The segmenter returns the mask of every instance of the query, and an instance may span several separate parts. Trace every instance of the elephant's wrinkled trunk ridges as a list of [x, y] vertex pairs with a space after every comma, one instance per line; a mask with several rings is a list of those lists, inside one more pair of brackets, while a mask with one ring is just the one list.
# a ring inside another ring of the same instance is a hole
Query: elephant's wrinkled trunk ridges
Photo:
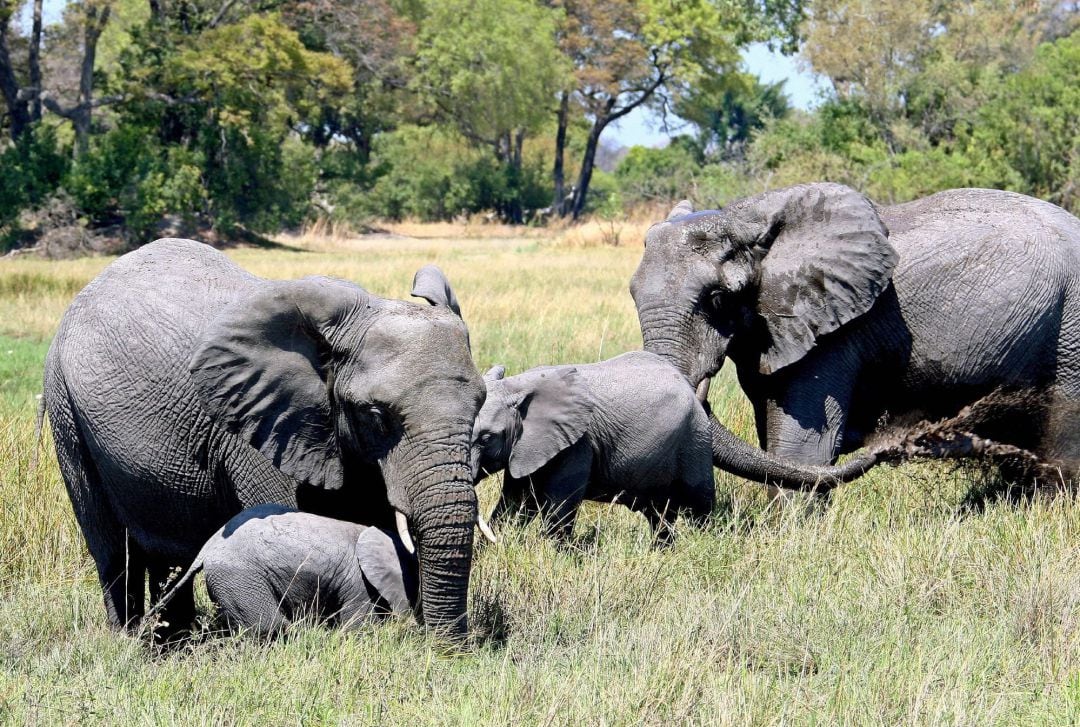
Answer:
[[471, 477], [469, 454], [471, 423], [454, 421], [409, 441], [394, 458], [401, 464], [401, 480], [406, 487], [408, 527], [416, 546], [420, 570], [420, 618], [426, 626], [452, 638], [464, 638], [467, 633], [467, 594], [473, 554], [473, 533], [477, 517], [477, 500]]
[[422, 618], [424, 624], [443, 634], [462, 639], [467, 633], [467, 594], [473, 554], [473, 531], [477, 515], [477, 502], [467, 469], [463, 466], [453, 479], [448, 479], [440, 485], [426, 488], [421, 502], [416, 504], [415, 529], [420, 567]]
[[820, 466], [793, 464], [778, 460], [762, 450], [752, 446], [734, 434], [710, 414], [713, 460], [716, 467], [741, 477], [759, 482], [797, 489], [827, 491], [839, 484], [858, 478], [882, 461], [880, 453], [874, 452], [865, 453], [840, 466]]

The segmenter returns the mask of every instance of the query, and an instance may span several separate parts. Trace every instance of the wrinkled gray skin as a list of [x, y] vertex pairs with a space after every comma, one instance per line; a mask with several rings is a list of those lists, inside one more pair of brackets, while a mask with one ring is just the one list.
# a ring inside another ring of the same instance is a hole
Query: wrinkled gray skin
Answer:
[[[464, 635], [476, 505], [469, 460], [472, 426], [484, 396], [483, 383], [470, 357], [465, 326], [444, 277], [430, 265], [417, 273], [413, 294], [427, 298], [432, 305], [381, 299], [350, 283], [327, 278], [275, 281], [254, 277], [208, 246], [188, 240], [166, 238], [117, 259], [77, 296], [64, 316], [46, 360], [45, 397], [60, 466], [81, 529], [96, 564], [112, 626], [134, 628], [144, 611], [144, 574], [149, 571], [153, 601], [171, 567], [187, 568], [206, 539], [230, 518], [251, 505], [269, 502], [391, 528], [395, 509], [405, 515], [419, 551], [424, 623], [448, 634]], [[189, 586], [172, 600], [164, 619], [176, 627], [192, 622], [195, 603]]]
[[243, 629], [264, 637], [275, 636], [299, 618], [310, 617], [331, 626], [353, 629], [392, 613], [409, 613], [417, 601], [417, 562], [396, 536], [377, 528], [301, 512], [274, 503], [250, 507], [231, 519], [207, 541], [186, 573], [146, 616], [149, 621], [179, 590], [184, 590], [199, 571], [204, 570], [207, 592], [230, 629]]
[[568, 540], [581, 500], [619, 502], [645, 515], [662, 541], [670, 539], [671, 525], [681, 512], [700, 520], [711, 512], [715, 501], [708, 416], [679, 372], [658, 356], [639, 350], [595, 364], [541, 367], [505, 379], [503, 366], [492, 367], [484, 376], [489, 392], [474, 426], [472, 461], [475, 481], [505, 468], [503, 492], [492, 516], [497, 522], [508, 513], [542, 514], [548, 532]]
[[[894, 422], [954, 415], [962, 407], [997, 389], [1032, 389], [1043, 392], [1055, 415], [1042, 411], [1003, 411], [981, 434], [1032, 449], [1045, 456], [1066, 455], [1074, 418], [1068, 415], [1080, 394], [1080, 221], [1052, 204], [1009, 192], [973, 189], [951, 190], [905, 204], [880, 208], [849, 188], [833, 184], [809, 184], [783, 189], [735, 202], [723, 210], [693, 213], [686, 201], [647, 233], [644, 256], [631, 282], [646, 349], [666, 357], [695, 386], [717, 373], [727, 357], [735, 363], [740, 383], [754, 407], [759, 440], [768, 453], [795, 462], [821, 466], [862, 445], [886, 415]], [[743, 444], [714, 425], [714, 460], [722, 469]]]

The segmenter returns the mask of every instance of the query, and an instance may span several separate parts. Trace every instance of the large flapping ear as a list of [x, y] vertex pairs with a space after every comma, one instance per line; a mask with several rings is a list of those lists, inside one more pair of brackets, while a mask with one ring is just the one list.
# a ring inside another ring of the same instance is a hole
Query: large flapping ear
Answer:
[[399, 540], [385, 531], [374, 527], [367, 527], [358, 538], [355, 547], [355, 552], [363, 577], [395, 613], [408, 613], [417, 601], [418, 587], [418, 563], [416, 557], [408, 552]]
[[689, 200], [684, 199], [675, 205], [669, 213], [666, 219], [668, 221], [690, 214], [694, 212], [692, 204]]
[[213, 420], [247, 441], [283, 472], [299, 482], [327, 489], [339, 489], [343, 483], [340, 449], [332, 420], [328, 383], [331, 347], [329, 342], [349, 310], [360, 307], [368, 295], [355, 285], [326, 278], [307, 278], [295, 281], [277, 281], [260, 286], [253, 294], [232, 304], [208, 326], [189, 363], [189, 370], [203, 407]]
[[462, 316], [459, 304], [455, 294], [448, 280], [441, 270], [434, 265], [429, 264], [419, 269], [414, 277], [411, 296], [426, 299], [432, 306], [440, 306], [448, 308], [460, 317]]
[[800, 359], [813, 348], [818, 339], [868, 311], [890, 281], [899, 257], [888, 240], [888, 231], [869, 200], [846, 186], [825, 183], [801, 185], [765, 194], [731, 205], [725, 211], [729, 228], [739, 231], [755, 230], [759, 232], [752, 246], [759, 259], [757, 311], [771, 338], [761, 353], [759, 368], [762, 373], [772, 373]]
[[584, 435], [592, 414], [592, 406], [576, 369], [554, 368], [528, 376], [526, 388], [517, 392], [511, 391], [511, 398], [517, 400], [522, 422], [521, 434], [513, 444], [509, 461], [509, 474], [515, 478], [527, 477], [546, 464], [560, 452], [577, 442]]

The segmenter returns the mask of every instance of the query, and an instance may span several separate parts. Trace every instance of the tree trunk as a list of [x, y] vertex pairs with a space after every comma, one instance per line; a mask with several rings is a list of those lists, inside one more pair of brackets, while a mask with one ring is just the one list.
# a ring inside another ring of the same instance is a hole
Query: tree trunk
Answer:
[[555, 144], [555, 151], [553, 171], [553, 179], [554, 189], [552, 205], [552, 212], [561, 217], [566, 213], [564, 165], [564, 156], [568, 123], [569, 93], [564, 91], [561, 95], [557, 119], [558, 123]]
[[9, 113], [12, 139], [17, 141], [31, 122], [27, 101], [19, 98], [19, 84], [14, 71], [7, 42], [7, 34], [9, 29], [10, 17], [0, 27], [0, 92], [3, 96]]
[[507, 219], [513, 224], [522, 224], [524, 220], [524, 211], [522, 201], [523, 142], [525, 134], [524, 129], [519, 129], [514, 134], [509, 157], [509, 177], [512, 193], [507, 206]]
[[40, 55], [42, 31], [43, 0], [34, 0], [33, 7], [32, 27], [29, 52], [29, 77], [30, 85], [34, 90], [34, 96], [30, 111], [31, 121], [40, 121], [42, 114], [42, 103], [40, 97], [42, 85], [40, 62]]
[[110, 5], [105, 5], [100, 9], [91, 3], [86, 10], [86, 24], [84, 34], [84, 51], [80, 73], [79, 94], [76, 106], [72, 110], [71, 119], [76, 135], [76, 155], [81, 156], [88, 150], [91, 127], [93, 100], [93, 74], [96, 56], [96, 46], [108, 20], [111, 10]]
[[584, 211], [590, 182], [595, 162], [595, 157], [600, 136], [608, 122], [607, 117], [598, 117], [589, 132], [577, 184], [574, 193], [571, 212], [574, 220], [578, 220]]

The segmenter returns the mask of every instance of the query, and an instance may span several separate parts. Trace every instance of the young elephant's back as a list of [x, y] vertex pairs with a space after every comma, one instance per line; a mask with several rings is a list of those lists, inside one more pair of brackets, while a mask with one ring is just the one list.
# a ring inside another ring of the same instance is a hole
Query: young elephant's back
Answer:
[[253, 569], [269, 573], [285, 571], [294, 576], [301, 569], [325, 573], [338, 570], [353, 556], [353, 545], [364, 526], [294, 510], [275, 504], [267, 504], [248, 509], [236, 516], [223, 527], [217, 545], [207, 549], [204, 567], [209, 573], [217, 564], [230, 563], [249, 565]]
[[656, 355], [638, 350], [583, 368], [595, 397], [595, 415], [597, 428], [604, 433], [601, 460], [607, 463], [609, 477], [630, 482], [662, 482], [677, 472], [687, 450], [709, 450], [708, 418], [689, 384], [675, 368]]

